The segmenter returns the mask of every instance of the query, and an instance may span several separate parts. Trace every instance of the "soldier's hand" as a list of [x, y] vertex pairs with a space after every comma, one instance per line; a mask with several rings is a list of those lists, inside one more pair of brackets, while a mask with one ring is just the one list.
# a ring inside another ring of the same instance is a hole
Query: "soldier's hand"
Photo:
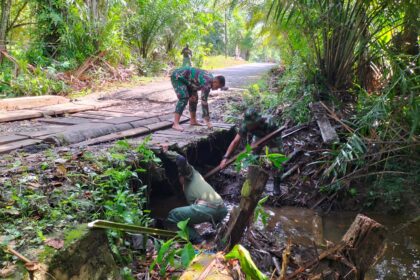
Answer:
[[223, 169], [226, 167], [227, 159], [223, 159], [220, 164], [219, 166], [222, 170]]
[[168, 152], [169, 148], [169, 145], [168, 144], [164, 144], [160, 147], [162, 147], [163, 152]]

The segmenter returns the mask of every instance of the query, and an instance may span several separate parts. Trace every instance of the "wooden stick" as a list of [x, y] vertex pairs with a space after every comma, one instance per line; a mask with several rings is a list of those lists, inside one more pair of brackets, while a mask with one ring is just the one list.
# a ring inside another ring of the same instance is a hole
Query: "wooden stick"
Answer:
[[[6, 51], [4, 50], [0, 50], [0, 53], [4, 55], [4, 57], [8, 59], [10, 61], [16, 65], [14, 66], [20, 67], [18, 61]], [[33, 72], [37, 69], [34, 66], [28, 63], [27, 66], [28, 69], [32, 72]]]
[[206, 267], [206, 268], [200, 275], [198, 278], [198, 280], [205, 280], [210, 272], [211, 272], [212, 269], [216, 264], [218, 260], [216, 255], [215, 259]]
[[286, 278], [287, 269], [289, 262], [289, 257], [291, 253], [291, 248], [292, 242], [291, 244], [291, 239], [289, 239], [286, 247], [283, 252], [282, 257], [282, 265], [279, 279], [281, 280], [285, 280]]
[[[283, 126], [278, 129], [262, 138], [252, 145], [251, 144], [251, 149], [254, 150], [267, 142], [273, 138], [277, 136], [282, 133], [282, 131], [286, 129], [286, 126]], [[218, 172], [222, 170], [222, 168], [219, 167], [221, 166], [217, 166], [205, 175], [204, 178], [206, 179], [210, 177]], [[227, 161], [226, 165], [223, 169], [230, 165], [236, 160], [241, 153], [245, 152], [245, 150], [242, 151], [242, 152], [236, 155]]]
[[7, 246], [7, 250], [14, 255], [24, 262], [27, 263], [32, 263], [34, 262], [30, 260], [15, 250], [9, 246]]
[[330, 255], [344, 248], [346, 244], [344, 243], [346, 242], [341, 242], [334, 247], [320, 254], [316, 260], [311, 261], [302, 267], [301, 267], [291, 274], [292, 275], [287, 276], [286, 280], [294, 279], [296, 276], [303, 272], [307, 269], [311, 267], [320, 261], [324, 259]]

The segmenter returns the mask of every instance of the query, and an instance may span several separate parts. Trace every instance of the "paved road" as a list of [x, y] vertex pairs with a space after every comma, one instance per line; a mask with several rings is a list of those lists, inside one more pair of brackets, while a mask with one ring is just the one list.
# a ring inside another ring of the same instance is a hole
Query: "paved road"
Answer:
[[[151, 83], [146, 85], [125, 90], [103, 97], [103, 99], [111, 99], [128, 100], [132, 99], [139, 100], [145, 100], [153, 102], [171, 103], [176, 101], [176, 96], [173, 91], [170, 81], [167, 79], [163, 81]], [[254, 83], [260, 79], [262, 75], [275, 66], [275, 64], [269, 63], [251, 63], [210, 71], [216, 75], [225, 75], [227, 86], [230, 88], [247, 88], [250, 84]]]

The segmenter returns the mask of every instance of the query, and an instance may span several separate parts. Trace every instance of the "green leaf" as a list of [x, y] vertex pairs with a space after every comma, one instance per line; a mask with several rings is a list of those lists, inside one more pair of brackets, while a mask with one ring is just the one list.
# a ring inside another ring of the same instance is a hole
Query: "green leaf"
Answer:
[[177, 233], [177, 234], [180, 238], [185, 240], [188, 241], [189, 239], [189, 238], [188, 223], [190, 219], [186, 219], [188, 220], [181, 221], [177, 223], [177, 227], [180, 229]]
[[269, 278], [262, 273], [257, 267], [253, 261], [248, 250], [245, 249], [242, 245], [238, 244], [239, 245], [235, 245], [233, 249], [229, 253], [225, 255], [226, 260], [233, 259], [238, 259], [240, 263], [242, 269], [246, 276], [246, 279], [259, 280], [268, 280]]
[[185, 267], [186, 268], [194, 258], [196, 256], [194, 248], [190, 242], [188, 242], [184, 247], [182, 250], [181, 255], [181, 260], [183, 267]]
[[273, 154], [268, 154], [267, 157], [273, 165], [277, 168], [282, 168], [282, 163], [288, 160], [288, 157], [282, 154], [276, 153], [271, 153]]

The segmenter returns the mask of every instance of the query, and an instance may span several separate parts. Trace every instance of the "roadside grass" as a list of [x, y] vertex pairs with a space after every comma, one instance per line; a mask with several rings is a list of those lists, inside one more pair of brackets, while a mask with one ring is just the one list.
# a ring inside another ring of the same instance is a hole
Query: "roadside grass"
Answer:
[[210, 70], [222, 68], [232, 66], [240, 65], [249, 63], [248, 61], [241, 59], [236, 59], [233, 57], [229, 57], [225, 58], [225, 56], [221, 55], [217, 55], [219, 56], [208, 56], [204, 57], [203, 65], [201, 68], [208, 70]]

